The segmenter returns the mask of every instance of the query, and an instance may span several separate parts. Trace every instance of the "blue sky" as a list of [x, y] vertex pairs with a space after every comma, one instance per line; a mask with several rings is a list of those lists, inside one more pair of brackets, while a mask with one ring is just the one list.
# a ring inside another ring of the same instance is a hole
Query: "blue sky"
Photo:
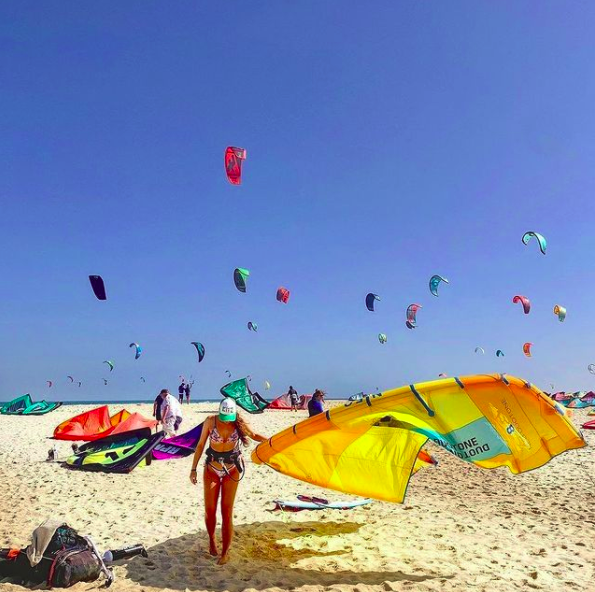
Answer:
[[[547, 390], [595, 388], [586, 365], [595, 362], [594, 236], [595, 90], [595, 6], [587, 3], [541, 2], [319, 2], [155, 2], [143, 1], [89, 3], [6, 2], [0, 8], [0, 330], [0, 400], [28, 392], [51, 400], [151, 398], [161, 386], [175, 389], [180, 373], [197, 379], [196, 396], [216, 398], [227, 368], [237, 377], [251, 373], [256, 389], [269, 379], [273, 396], [293, 384], [302, 393], [321, 386], [333, 397], [452, 375], [503, 371], [526, 378]], [[242, 187], [232, 187], [225, 179], [222, 154], [228, 144], [247, 148]], [[548, 255], [520, 242], [525, 230], [537, 230], [548, 238]], [[247, 295], [236, 292], [231, 275], [237, 265], [251, 270]], [[108, 301], [94, 299], [87, 275], [100, 273], [106, 281]], [[405, 308], [414, 301], [423, 305], [415, 331], [405, 328]], [[436, 299], [428, 291], [428, 279], [436, 272], [451, 280]], [[366, 312], [363, 299], [369, 290], [382, 296], [375, 313]], [[533, 301], [528, 317], [510, 300], [521, 293]], [[282, 284], [293, 292], [288, 306], [275, 301], [275, 291]], [[208, 353], [199, 367], [190, 341], [202, 341]], [[567, 320], [560, 324], [551, 311], [556, 302], [568, 308]], [[138, 362], [128, 344], [135, 340], [144, 347]], [[523, 342], [534, 342], [532, 359], [522, 356]], [[68, 384], [68, 373], [84, 383], [80, 389]], [[259, 323], [256, 335], [245, 328], [249, 320]], [[384, 347], [376, 341], [379, 331], [389, 336]], [[472, 353], [478, 344], [486, 349], [485, 357]], [[111, 376], [102, 360], [115, 360]], [[507, 356], [495, 359], [499, 347]]]

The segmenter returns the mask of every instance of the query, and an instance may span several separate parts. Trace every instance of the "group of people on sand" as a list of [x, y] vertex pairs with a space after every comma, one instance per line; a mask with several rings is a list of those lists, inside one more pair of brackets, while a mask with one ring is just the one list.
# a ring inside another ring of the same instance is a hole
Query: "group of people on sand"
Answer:
[[[235, 400], [227, 397], [220, 402], [218, 414], [209, 416], [204, 422], [202, 432], [193, 457], [190, 475], [190, 480], [193, 485], [198, 485], [198, 464], [204, 452], [206, 459], [202, 472], [205, 512], [205, 521], [209, 542], [209, 554], [218, 558], [218, 564], [227, 564], [234, 532], [233, 523], [233, 508], [238, 485], [244, 475], [245, 467], [242, 450], [250, 441], [263, 442], [267, 440], [266, 436], [254, 432], [244, 418], [238, 413]], [[181, 403], [163, 388], [155, 400], [153, 414], [162, 424], [164, 430], [168, 436], [175, 434], [182, 421]], [[310, 417], [324, 412], [324, 392], [317, 388], [308, 404], [308, 411]], [[215, 535], [217, 520], [217, 509], [220, 504], [221, 509], [222, 527], [222, 546], [220, 552]], [[290, 387], [290, 395], [293, 409], [294, 397], [299, 402], [296, 390]]]
[[157, 421], [161, 423], [163, 430], [168, 437], [175, 435], [183, 420], [181, 404], [176, 398], [172, 396], [168, 389], [162, 389], [155, 399], [153, 406], [153, 416]]
[[162, 426], [162, 428], [168, 437], [175, 435], [183, 419], [182, 411], [181, 407], [185, 396], [187, 405], [190, 403], [190, 394], [193, 383], [182, 381], [178, 388], [178, 400], [173, 397], [168, 389], [162, 389], [155, 399], [153, 407], [153, 416]]
[[186, 398], [186, 403], [189, 404], [190, 402], [190, 396], [191, 390], [193, 383], [190, 382], [186, 384], [184, 378], [178, 388], [178, 393], [179, 403], [183, 405], [184, 395]]
[[[324, 397], [326, 393], [320, 389], [316, 389], [308, 403], [308, 407], [309, 417], [319, 414], [324, 412]], [[291, 410], [296, 412], [299, 410], [300, 402], [300, 397], [296, 389], [290, 385], [287, 394], [290, 400]]]

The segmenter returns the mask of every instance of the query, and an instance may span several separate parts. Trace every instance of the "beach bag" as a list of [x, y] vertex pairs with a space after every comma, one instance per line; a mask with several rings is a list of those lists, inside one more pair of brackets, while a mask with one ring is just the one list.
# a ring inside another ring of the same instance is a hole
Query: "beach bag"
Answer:
[[100, 561], [92, 550], [88, 548], [64, 549], [56, 553], [48, 574], [47, 585], [50, 587], [55, 587], [68, 588], [79, 582], [89, 582], [97, 580], [100, 576], [101, 572], [101, 568]]

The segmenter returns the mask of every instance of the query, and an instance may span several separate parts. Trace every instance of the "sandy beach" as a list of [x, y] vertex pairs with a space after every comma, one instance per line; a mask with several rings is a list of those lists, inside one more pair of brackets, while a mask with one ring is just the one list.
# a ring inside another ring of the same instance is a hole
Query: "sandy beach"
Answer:
[[[440, 464], [413, 476], [405, 505], [376, 502], [347, 512], [326, 510], [293, 514], [271, 511], [273, 498], [292, 499], [298, 494], [317, 494], [336, 501], [346, 496], [320, 489], [252, 464], [247, 456], [247, 473], [239, 489], [235, 510], [236, 536], [229, 565], [218, 566], [208, 554], [204, 524], [202, 490], [189, 482], [190, 459], [155, 463], [126, 475], [110, 475], [67, 470], [58, 464], [44, 462], [52, 442], [46, 439], [60, 421], [93, 407], [67, 405], [44, 417], [0, 417], [0, 473], [4, 503], [0, 518], [0, 546], [28, 543], [31, 531], [49, 516], [61, 517], [81, 533], [92, 535], [101, 550], [142, 542], [148, 549], [149, 559], [139, 557], [117, 564], [114, 592], [201, 591], [357, 590], [482, 590], [489, 591], [534, 590], [587, 592], [595, 590], [595, 504], [595, 459], [591, 447], [563, 454], [539, 470], [513, 477], [506, 469], [487, 471], [462, 462], [430, 444]], [[254, 429], [269, 436], [298, 420], [296, 413], [268, 411], [250, 419]], [[185, 406], [184, 430], [194, 426], [216, 410], [213, 402]], [[129, 410], [151, 415], [150, 405], [126, 405]], [[57, 442], [59, 455], [63, 460], [70, 450], [70, 442]], [[572, 420], [577, 426], [585, 421], [586, 411], [574, 411]], [[101, 582], [75, 585], [74, 591], [97, 589]], [[24, 590], [19, 586], [1, 583], [0, 590], [12, 592]], [[587, 444], [595, 445], [595, 432], [585, 431]]]

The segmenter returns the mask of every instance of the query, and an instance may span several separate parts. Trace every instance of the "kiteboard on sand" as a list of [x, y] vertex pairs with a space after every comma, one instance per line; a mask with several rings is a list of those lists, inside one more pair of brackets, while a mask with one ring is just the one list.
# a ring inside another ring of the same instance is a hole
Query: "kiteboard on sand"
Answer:
[[162, 431], [152, 435], [149, 427], [110, 436], [89, 443], [79, 448], [77, 452], [66, 460], [66, 467], [75, 469], [116, 473], [128, 473], [141, 464], [150, 462], [152, 450], [161, 442], [165, 435]]
[[283, 500], [274, 500], [275, 506], [274, 510], [279, 510], [295, 512], [306, 510], [316, 510], [329, 509], [346, 510], [369, 504], [373, 501], [367, 498], [358, 500], [347, 500], [332, 502], [321, 498], [299, 495], [297, 500], [281, 501]]

